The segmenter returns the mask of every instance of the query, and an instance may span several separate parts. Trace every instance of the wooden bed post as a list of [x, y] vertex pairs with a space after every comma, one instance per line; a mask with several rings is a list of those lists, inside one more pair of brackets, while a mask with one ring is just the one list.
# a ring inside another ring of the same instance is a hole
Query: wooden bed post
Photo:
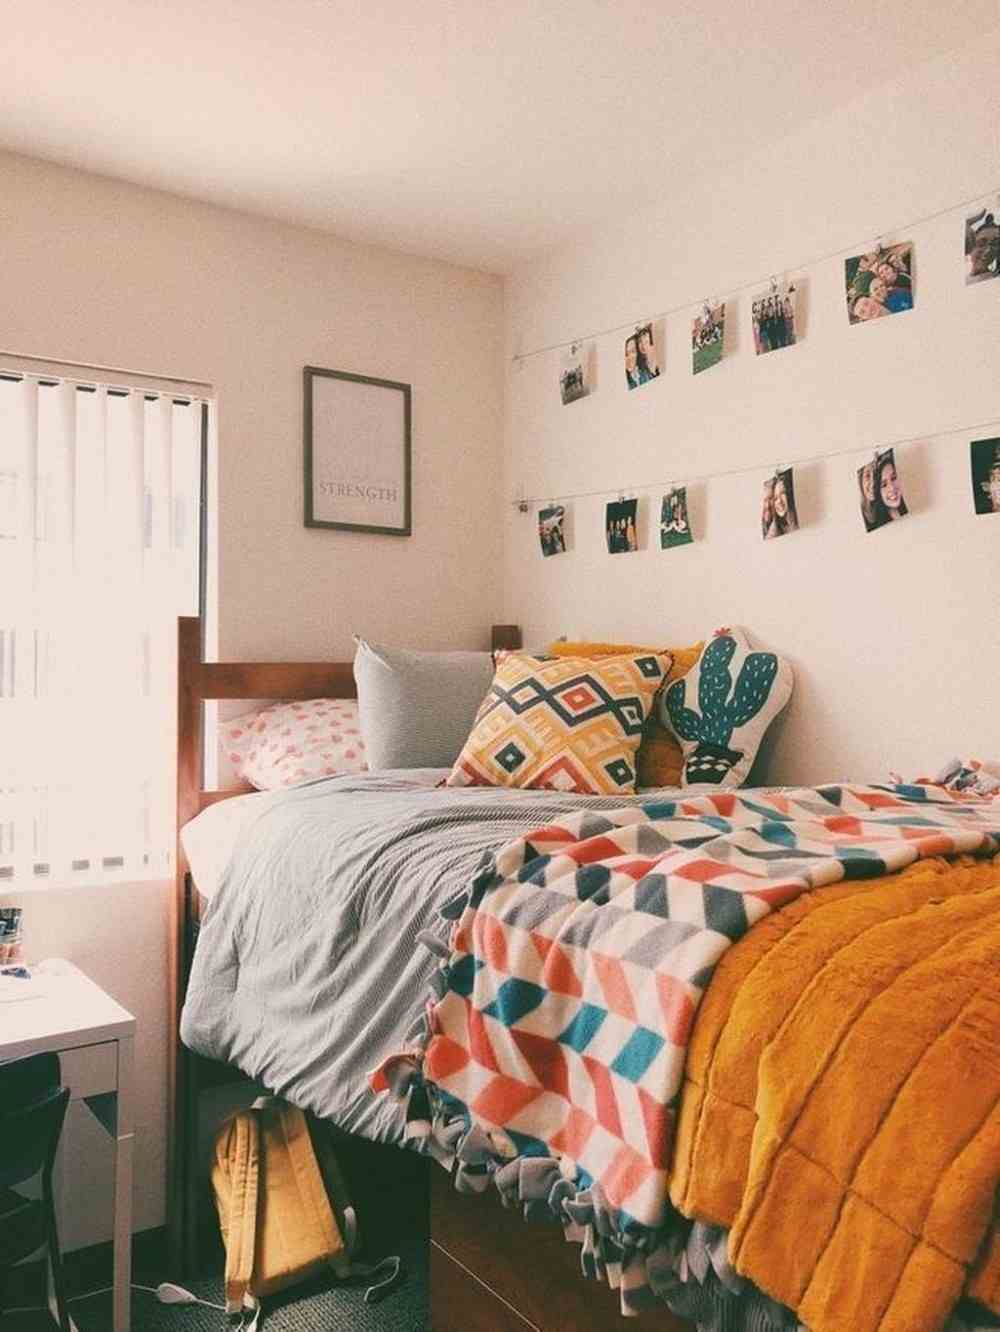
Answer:
[[179, 836], [180, 828], [198, 813], [201, 786], [202, 750], [201, 632], [199, 618], [182, 616], [178, 622], [177, 808], [175, 889], [171, 901], [168, 950], [169, 1022], [168, 1060], [168, 1170], [167, 1215], [168, 1257], [170, 1266], [179, 1271], [190, 1266], [191, 1255], [184, 1253], [184, 1238], [190, 1229], [184, 1222], [192, 1202], [186, 1182], [186, 1166], [192, 1154], [187, 1138], [190, 1118], [184, 1111], [188, 1089], [188, 1056], [178, 1037], [178, 1024], [186, 982], [187, 950], [185, 936], [188, 867]]
[[516, 625], [504, 625], [494, 624], [491, 630], [491, 648], [494, 653], [501, 650], [512, 651], [519, 651], [522, 647], [522, 636], [520, 626]]
[[168, 948], [169, 1039], [168, 1044], [168, 1147], [167, 1231], [169, 1264], [177, 1274], [191, 1273], [197, 1269], [198, 1154], [197, 1149], [199, 1058], [180, 1043], [178, 1028], [195, 937], [198, 899], [180, 839], [180, 829], [211, 803], [253, 790], [247, 783], [231, 789], [211, 792], [203, 790], [203, 705], [206, 700], [277, 700], [357, 697], [351, 662], [287, 663], [205, 663], [202, 659], [200, 619], [186, 616], [178, 620], [177, 805], [176, 879], [171, 901]]

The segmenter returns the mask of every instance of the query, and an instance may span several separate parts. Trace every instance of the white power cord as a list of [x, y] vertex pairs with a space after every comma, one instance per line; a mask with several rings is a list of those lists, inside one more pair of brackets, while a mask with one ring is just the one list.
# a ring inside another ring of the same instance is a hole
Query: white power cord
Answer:
[[[130, 1289], [152, 1294], [163, 1304], [189, 1305], [197, 1304], [225, 1312], [225, 1306], [198, 1297], [188, 1290], [174, 1283], [164, 1282], [155, 1288], [133, 1283]], [[112, 1292], [114, 1286], [106, 1286], [86, 1293], [69, 1297], [66, 1302], [69, 1304]], [[10, 1314], [42, 1311], [49, 1306], [7, 1307], [4, 1312]]]
[[[372, 1304], [379, 1300], [398, 1283], [403, 1274], [399, 1257], [391, 1257], [373, 1265], [355, 1264], [352, 1276], [378, 1276], [386, 1268], [386, 1275], [367, 1289], [364, 1296], [365, 1303]], [[182, 1286], [169, 1282], [162, 1282], [155, 1288], [132, 1283], [130, 1289], [155, 1295], [160, 1303], [171, 1305], [199, 1305], [225, 1312], [225, 1306], [198, 1297]], [[67, 1298], [68, 1304], [113, 1292], [114, 1286], [107, 1286]], [[24, 1306], [7, 1308], [4, 1312], [11, 1314], [42, 1311], [49, 1306]]]
[[[183, 1287], [169, 1282], [163, 1282], [154, 1290], [159, 1302], [166, 1304], [199, 1304], [225, 1312], [225, 1306], [201, 1299]], [[133, 1287], [137, 1289], [152, 1290], [147, 1287]]]

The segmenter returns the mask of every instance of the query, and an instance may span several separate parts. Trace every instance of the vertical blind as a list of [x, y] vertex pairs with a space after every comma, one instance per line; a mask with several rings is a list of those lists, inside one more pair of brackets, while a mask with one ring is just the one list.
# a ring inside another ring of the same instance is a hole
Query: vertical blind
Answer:
[[198, 611], [203, 420], [208, 407], [199, 399], [26, 375], [0, 376], [0, 885], [87, 883], [161, 877], [171, 872], [175, 717], [176, 619]]

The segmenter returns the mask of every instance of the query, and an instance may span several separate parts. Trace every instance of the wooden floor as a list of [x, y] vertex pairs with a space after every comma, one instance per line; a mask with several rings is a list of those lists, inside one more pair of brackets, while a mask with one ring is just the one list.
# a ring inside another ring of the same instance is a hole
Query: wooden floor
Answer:
[[676, 1318], [664, 1307], [627, 1320], [621, 1316], [619, 1293], [580, 1275], [580, 1247], [567, 1243], [558, 1225], [526, 1222], [504, 1209], [494, 1188], [481, 1197], [456, 1194], [445, 1171], [432, 1165], [430, 1177], [430, 1283], [433, 1332], [608, 1332], [614, 1328], [672, 1332], [694, 1332], [693, 1325]]

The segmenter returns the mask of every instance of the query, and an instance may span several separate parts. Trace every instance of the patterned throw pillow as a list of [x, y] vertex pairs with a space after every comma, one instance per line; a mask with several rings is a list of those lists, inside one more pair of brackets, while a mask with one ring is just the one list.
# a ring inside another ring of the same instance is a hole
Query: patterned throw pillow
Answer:
[[[661, 722], [655, 708], [646, 723], [637, 758], [637, 786], [640, 791], [647, 788], [677, 787], [681, 785], [684, 759], [683, 753], [671, 730]], [[560, 640], [550, 645], [547, 651], [550, 655], [595, 658], [617, 655], [647, 653], [669, 654], [674, 660], [666, 683], [685, 676], [699, 659], [704, 644], [700, 642], [691, 646], [672, 648], [656, 648], [642, 645]]]
[[360, 731], [357, 701], [352, 699], [317, 699], [299, 702], [275, 703], [256, 713], [235, 719], [225, 724], [224, 739], [226, 751], [238, 774], [260, 790], [272, 790], [316, 777], [365, 771], [367, 767], [364, 746]]
[[631, 793], [635, 790], [637, 752], [647, 716], [672, 664], [669, 654], [646, 653], [593, 660], [582, 658], [545, 659], [512, 652], [499, 661], [490, 690], [482, 704], [471, 733], [448, 778], [447, 786], [498, 786], [599, 794]]
[[685, 787], [704, 783], [736, 788], [746, 780], [768, 726], [786, 704], [794, 687], [791, 665], [774, 653], [754, 651], [742, 631], [725, 628], [716, 630], [696, 665], [685, 677], [667, 686], [658, 705], [660, 719], [673, 730], [681, 745], [685, 760], [682, 783]]

